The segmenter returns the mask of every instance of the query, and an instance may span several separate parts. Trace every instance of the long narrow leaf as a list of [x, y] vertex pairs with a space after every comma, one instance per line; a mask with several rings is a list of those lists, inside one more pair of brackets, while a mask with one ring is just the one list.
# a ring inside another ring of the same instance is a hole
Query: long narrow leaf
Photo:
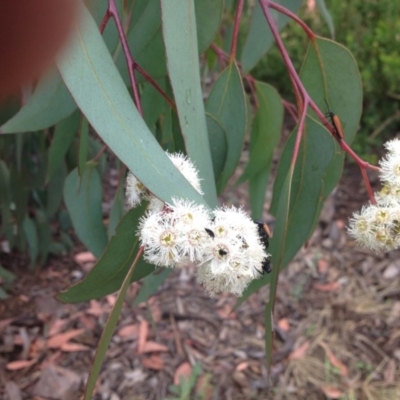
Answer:
[[167, 57], [167, 64], [178, 113], [180, 125], [185, 141], [187, 153], [198, 168], [206, 201], [213, 207], [217, 205], [217, 200], [209, 142], [200, 80], [199, 61], [197, 43], [196, 21], [193, 0], [161, 0], [163, 31]]
[[204, 205], [204, 200], [174, 166], [158, 144], [139, 114], [121, 78], [93, 19], [85, 7], [81, 4], [80, 18], [73, 35], [71, 45], [69, 49], [58, 62], [58, 67], [67, 86], [79, 107], [86, 117], [91, 125], [119, 158], [151, 192], [164, 201], [171, 202], [173, 197], [186, 198]]
[[100, 256], [104, 250], [107, 244], [107, 238], [106, 229], [102, 220], [102, 210], [101, 206], [102, 200], [102, 190], [100, 177], [94, 165], [87, 166], [80, 179], [76, 168], [69, 174], [65, 182], [64, 189], [64, 200], [66, 205], [76, 232], [79, 238], [96, 257]]
[[102, 363], [105, 357], [113, 333], [118, 320], [127, 291], [129, 287], [132, 276], [136, 266], [139, 255], [130, 267], [128, 272], [124, 280], [114, 306], [110, 314], [104, 329], [97, 348], [96, 354], [88, 380], [85, 393], [85, 400], [90, 400], [101, 368]]

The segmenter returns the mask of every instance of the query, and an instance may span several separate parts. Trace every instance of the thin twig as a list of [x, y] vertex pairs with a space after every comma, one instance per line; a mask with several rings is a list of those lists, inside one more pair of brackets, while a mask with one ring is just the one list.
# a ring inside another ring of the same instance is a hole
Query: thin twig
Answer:
[[123, 48], [123, 50], [127, 64], [131, 85], [133, 91], [133, 95], [136, 106], [141, 116], [143, 116], [143, 113], [138, 90], [136, 79], [134, 73], [134, 63], [133, 58], [128, 45], [125, 33], [123, 29], [121, 21], [119, 17], [118, 12], [116, 5], [115, 0], [109, 0], [107, 13], [109, 13], [113, 18], [115, 22], [120, 40]]
[[238, 0], [238, 3], [235, 18], [233, 30], [232, 45], [231, 43], [230, 58], [231, 62], [232, 62], [236, 59], [237, 45], [241, 17], [243, 9], [243, 6], [244, 0]]

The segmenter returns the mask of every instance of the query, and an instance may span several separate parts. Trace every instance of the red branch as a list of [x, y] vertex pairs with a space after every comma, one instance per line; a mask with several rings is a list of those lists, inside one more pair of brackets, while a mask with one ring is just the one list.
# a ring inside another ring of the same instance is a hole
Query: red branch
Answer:
[[[269, 8], [273, 8], [293, 19], [296, 22], [304, 29], [311, 41], [316, 37], [311, 30], [293, 13], [281, 6], [276, 4], [269, 0], [259, 0], [261, 6], [264, 14], [278, 47], [289, 74], [301, 113], [300, 122], [297, 135], [296, 142], [300, 140], [304, 126], [305, 116], [309, 106], [313, 109], [322, 122], [328, 129], [344, 151], [357, 163], [360, 168], [369, 194], [372, 202], [375, 201], [366, 172], [367, 169], [379, 171], [379, 167], [374, 166], [363, 160], [351, 149], [349, 145], [338, 136], [334, 128], [326, 118], [324, 114], [315, 103], [310, 96], [302, 83], [298, 74], [293, 65], [281, 38], [276, 23], [271, 14]], [[292, 165], [295, 165], [297, 159], [298, 151], [295, 146], [292, 159]]]
[[237, 44], [240, 25], [241, 15], [242, 15], [243, 7], [244, 0], [238, 0], [238, 3], [235, 18], [234, 24], [232, 41], [230, 53], [230, 59], [232, 63], [236, 58]]
[[109, 0], [109, 2], [107, 10], [100, 25], [100, 31], [102, 34], [110, 18], [113, 17], [116, 24], [118, 33], [123, 49], [128, 68], [130, 80], [134, 95], [135, 103], [141, 115], [142, 115], [142, 110], [134, 72], [136, 70], [156, 89], [167, 102], [172, 109], [176, 109], [176, 105], [150, 75], [138, 64], [134, 61], [127, 42], [126, 35], [124, 30], [116, 7], [115, 0]]
[[125, 33], [123, 29], [121, 21], [119, 17], [118, 12], [116, 5], [115, 0], [109, 0], [108, 5], [107, 13], [114, 18], [120, 40], [122, 45], [128, 68], [129, 75], [135, 103], [140, 115], [143, 115], [136, 79], [134, 73], [134, 62], [127, 41]]

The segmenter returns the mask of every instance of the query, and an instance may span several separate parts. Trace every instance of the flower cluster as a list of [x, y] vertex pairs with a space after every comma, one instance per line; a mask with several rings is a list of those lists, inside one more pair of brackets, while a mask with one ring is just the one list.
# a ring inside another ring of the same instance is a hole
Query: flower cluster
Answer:
[[375, 196], [377, 204], [371, 204], [364, 206], [360, 212], [354, 214], [350, 220], [349, 229], [349, 234], [354, 237], [360, 245], [370, 248], [375, 251], [389, 251], [400, 247], [400, 139], [395, 139], [384, 144], [387, 151], [386, 157], [379, 161], [380, 167], [380, 178], [383, 183], [383, 187]]
[[[190, 201], [179, 199], [173, 199], [173, 204], [166, 204], [152, 195], [130, 172], [127, 179], [127, 197], [131, 206], [136, 206], [143, 199], [150, 200], [150, 205], [147, 212], [141, 219], [139, 223], [138, 235], [144, 250], [144, 258], [149, 262], [157, 266], [170, 267], [180, 267], [191, 263], [195, 265], [197, 281], [202, 284], [211, 296], [224, 291], [230, 292], [240, 296], [251, 281], [261, 276], [263, 263], [269, 255], [265, 251], [264, 243], [259, 235], [257, 224], [251, 220], [243, 210], [233, 207], [229, 208], [225, 207], [216, 209], [212, 214], [202, 205], [198, 205]], [[176, 155], [172, 154], [168, 156], [198, 192], [202, 193], [197, 171], [190, 161], [180, 154]]]
[[231, 208], [224, 208], [215, 210], [213, 219], [205, 207], [185, 200], [174, 199], [172, 205], [167, 205], [163, 211], [149, 211], [140, 221], [138, 233], [144, 252], [145, 259], [154, 265], [168, 267], [179, 267], [193, 262], [196, 266], [196, 273], [197, 281], [205, 286], [206, 291], [211, 295], [225, 291], [233, 293], [239, 296], [252, 280], [259, 277], [261, 273], [263, 260], [267, 257], [264, 246], [260, 239], [257, 226], [241, 209]]

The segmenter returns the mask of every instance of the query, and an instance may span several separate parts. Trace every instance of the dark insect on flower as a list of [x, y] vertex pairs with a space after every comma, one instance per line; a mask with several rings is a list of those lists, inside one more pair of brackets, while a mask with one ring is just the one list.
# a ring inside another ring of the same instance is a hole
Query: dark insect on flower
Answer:
[[221, 248], [218, 250], [219, 255], [222, 257], [228, 254], [229, 253], [225, 250]]
[[207, 233], [211, 238], [215, 238], [215, 234], [214, 233], [211, 229], [205, 228], [204, 228]]
[[[264, 245], [266, 250], [268, 249], [269, 245], [269, 239], [272, 235], [270, 230], [268, 226], [264, 221], [260, 220], [254, 220], [254, 223], [257, 225], [258, 229], [258, 233], [261, 240]], [[263, 275], [272, 271], [272, 268], [271, 263], [269, 257], [265, 257], [261, 265], [262, 268], [262, 272], [258, 270], [259, 273]]]

